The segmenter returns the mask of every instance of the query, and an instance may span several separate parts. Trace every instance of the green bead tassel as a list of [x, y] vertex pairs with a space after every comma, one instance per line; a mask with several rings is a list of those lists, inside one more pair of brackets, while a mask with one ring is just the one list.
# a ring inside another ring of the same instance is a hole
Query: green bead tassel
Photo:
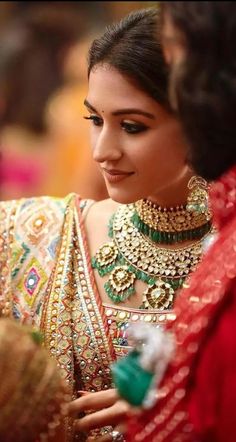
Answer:
[[104, 284], [104, 286], [105, 290], [109, 297], [113, 302], [118, 303], [122, 302], [129, 298], [131, 295], [135, 293], [135, 290], [133, 286], [129, 288], [121, 293], [114, 292], [109, 282], [109, 281]]
[[187, 230], [180, 232], [165, 232], [156, 230], [150, 227], [142, 221], [137, 212], [132, 215], [131, 219], [133, 224], [138, 230], [140, 232], [149, 237], [153, 242], [163, 244], [173, 244], [178, 242], [182, 242], [187, 240], [200, 239], [207, 233], [211, 230], [211, 223], [209, 222], [202, 226], [198, 228]]
[[108, 266], [100, 266], [97, 261], [95, 257], [94, 256], [91, 260], [92, 268], [93, 268], [97, 269], [100, 276], [103, 277], [112, 271], [115, 267], [117, 263], [117, 260], [113, 262], [113, 263]]

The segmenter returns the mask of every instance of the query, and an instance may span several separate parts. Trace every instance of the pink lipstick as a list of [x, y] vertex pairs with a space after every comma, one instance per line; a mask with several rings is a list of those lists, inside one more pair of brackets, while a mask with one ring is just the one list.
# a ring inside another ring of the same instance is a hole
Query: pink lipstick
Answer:
[[132, 175], [135, 172], [127, 172], [119, 170], [113, 169], [107, 169], [103, 168], [103, 172], [106, 178], [109, 183], [114, 183], [114, 184], [119, 182]]

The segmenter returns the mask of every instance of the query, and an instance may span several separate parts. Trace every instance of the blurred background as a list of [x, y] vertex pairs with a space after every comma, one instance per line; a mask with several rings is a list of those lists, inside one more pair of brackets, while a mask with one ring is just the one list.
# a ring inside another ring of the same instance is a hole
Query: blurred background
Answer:
[[106, 25], [121, 18], [131, 11], [145, 7], [155, 6], [156, 2], [139, 1], [75, 2], [47, 2], [1, 1], [0, 6], [0, 199], [3, 200], [42, 195], [63, 196], [73, 191], [84, 197], [100, 200], [107, 196], [102, 176], [92, 158], [89, 140], [89, 123], [82, 118], [85, 114], [83, 102], [87, 92], [87, 52], [92, 40], [103, 32]]

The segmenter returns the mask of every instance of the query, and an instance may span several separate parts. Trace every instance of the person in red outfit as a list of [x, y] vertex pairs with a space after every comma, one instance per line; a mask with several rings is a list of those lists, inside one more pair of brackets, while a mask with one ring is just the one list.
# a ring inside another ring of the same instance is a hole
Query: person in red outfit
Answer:
[[215, 224], [218, 230], [215, 241], [209, 248], [197, 271], [192, 275], [189, 285], [178, 295], [175, 306], [176, 319], [172, 325], [176, 346], [174, 355], [157, 390], [157, 401], [155, 407], [129, 418], [126, 437], [127, 442], [235, 442], [236, 438], [236, 242], [236, 129], [235, 119], [236, 99], [236, 4], [232, 2], [180, 2], [165, 2], [161, 3], [163, 49], [170, 68], [170, 94], [173, 106], [181, 119], [189, 144], [189, 160], [196, 172], [211, 182], [210, 200]]

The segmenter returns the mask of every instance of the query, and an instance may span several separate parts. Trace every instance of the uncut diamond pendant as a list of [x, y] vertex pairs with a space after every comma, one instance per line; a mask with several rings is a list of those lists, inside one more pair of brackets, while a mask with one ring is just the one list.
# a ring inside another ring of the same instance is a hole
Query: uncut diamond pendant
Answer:
[[134, 283], [136, 279], [135, 274], [129, 271], [126, 265], [118, 266], [111, 272], [108, 280], [104, 286], [107, 293], [111, 300], [118, 303], [123, 301], [127, 299], [131, 294], [135, 292], [134, 287]]
[[171, 285], [167, 282], [161, 279], [159, 279], [153, 284], [148, 286], [148, 287], [143, 294], [143, 301], [142, 306], [145, 308], [150, 308], [150, 307], [154, 309], [164, 310], [170, 308], [171, 308], [173, 302], [174, 296], [174, 290]]

